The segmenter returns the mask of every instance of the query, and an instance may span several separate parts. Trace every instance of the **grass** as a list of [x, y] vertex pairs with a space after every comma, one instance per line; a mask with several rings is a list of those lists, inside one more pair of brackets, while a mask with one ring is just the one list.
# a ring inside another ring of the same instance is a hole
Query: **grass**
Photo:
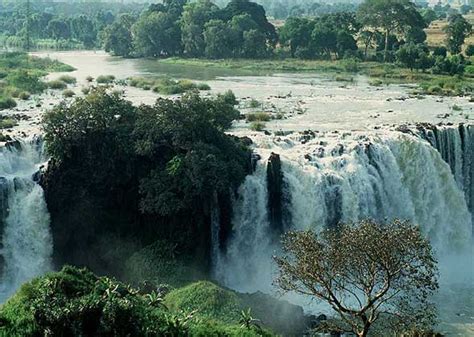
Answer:
[[[424, 93], [426, 86], [426, 82], [436, 86], [438, 81], [446, 81], [448, 82], [454, 78], [449, 75], [435, 75], [427, 72], [413, 71], [393, 63], [365, 62], [354, 62], [350, 60], [315, 60], [285, 59], [281, 60], [273, 59], [262, 60], [242, 59], [209, 60], [199, 59], [168, 58], [158, 62], [173, 64], [215, 68], [247, 70], [253, 73], [262, 75], [279, 72], [312, 72], [324, 74], [333, 74], [333, 78], [337, 81], [345, 82], [354, 80], [352, 76], [355, 72], [370, 77], [370, 85], [379, 86], [386, 84], [399, 84], [412, 83], [420, 85], [420, 93]], [[457, 78], [457, 89], [453, 92], [461, 95], [469, 94], [474, 84], [474, 66], [468, 66], [465, 76]], [[439, 94], [453, 95], [452, 91], [440, 90]]]
[[113, 75], [101, 75], [97, 77], [96, 82], [100, 84], [110, 84], [114, 82], [115, 78], [115, 76]]
[[1, 97], [0, 95], [0, 110], [9, 109], [16, 107], [17, 103], [16, 102], [13, 98], [9, 97]]
[[211, 90], [210, 86], [205, 83], [196, 83], [192, 81], [184, 79], [182, 80], [174, 80], [169, 78], [153, 79], [146, 78], [140, 77], [133, 77], [128, 79], [128, 83], [130, 86], [140, 88], [144, 90], [152, 90], [160, 94], [167, 95], [181, 94], [189, 91], [196, 90], [206, 91]]
[[254, 113], [248, 113], [246, 116], [247, 123], [248, 122], [267, 122], [271, 120], [271, 118], [270, 114], [263, 112], [258, 112]]
[[250, 124], [250, 129], [253, 131], [257, 131], [259, 132], [264, 131], [266, 126], [265, 123], [259, 121], [255, 121]]
[[64, 90], [62, 94], [63, 94], [63, 96], [67, 98], [71, 98], [75, 96], [75, 95], [74, 91], [70, 90], [71, 89], [68, 89]]
[[18, 123], [15, 119], [5, 116], [0, 115], [0, 129], [9, 129], [14, 127], [18, 125]]
[[75, 77], [67, 75], [62, 75], [58, 80], [63, 82], [67, 84], [75, 84], [77, 81]]
[[[34, 57], [22, 52], [9, 52], [5, 53], [0, 53], [0, 77], [2, 80], [0, 87], [0, 110], [12, 108], [16, 106], [15, 98], [23, 100], [28, 100], [32, 94], [42, 93], [47, 88], [51, 86], [47, 83], [43, 82], [43, 77], [49, 73], [57, 71], [62, 72], [75, 70], [74, 68], [57, 61], [46, 58], [42, 58]], [[68, 80], [72, 77], [67, 76]]]
[[49, 88], [55, 90], [61, 90], [67, 88], [67, 84], [65, 82], [58, 80], [52, 80], [47, 83], [48, 87]]

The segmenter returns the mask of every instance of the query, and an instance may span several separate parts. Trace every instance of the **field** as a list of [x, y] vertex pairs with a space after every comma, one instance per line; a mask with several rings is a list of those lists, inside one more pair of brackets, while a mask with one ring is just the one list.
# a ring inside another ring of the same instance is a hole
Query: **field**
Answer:
[[[445, 41], [446, 35], [442, 29], [447, 26], [447, 20], [435, 20], [425, 31], [427, 35], [427, 41], [428, 45], [432, 47], [439, 46], [445, 46]], [[474, 25], [474, 13], [467, 14], [465, 17], [470, 23]], [[474, 44], [474, 35], [471, 35], [466, 41], [465, 45]]]

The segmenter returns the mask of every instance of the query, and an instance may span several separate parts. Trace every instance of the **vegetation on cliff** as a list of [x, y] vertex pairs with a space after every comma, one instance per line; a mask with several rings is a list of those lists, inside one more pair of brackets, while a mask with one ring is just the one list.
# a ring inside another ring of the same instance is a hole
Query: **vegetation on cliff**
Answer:
[[230, 92], [211, 98], [202, 98], [196, 93], [188, 93], [178, 100], [160, 99], [152, 106], [135, 107], [129, 102], [100, 88], [83, 98], [77, 98], [70, 104], [62, 103], [46, 114], [43, 123], [48, 151], [52, 159], [43, 180], [48, 207], [51, 212], [56, 262], [85, 265], [100, 271], [113, 269], [119, 275], [126, 272], [125, 268], [114, 263], [116, 258], [127, 259], [137, 252], [159, 240], [165, 240], [174, 244], [178, 256], [193, 254], [201, 264], [200, 269], [206, 269], [209, 261], [211, 206], [230, 197], [250, 171], [250, 153], [243, 141], [224, 133], [239, 116], [234, 95]]
[[205, 302], [196, 302], [192, 307], [178, 301], [173, 303], [176, 295], [171, 293], [165, 301], [164, 294], [154, 290], [149, 292], [134, 288], [108, 277], [99, 277], [87, 270], [70, 267], [64, 267], [60, 272], [47, 274], [23, 285], [19, 291], [0, 308], [0, 333], [11, 336], [37, 336], [41, 335], [66, 336], [167, 336], [171, 337], [204, 336], [246, 337], [261, 336], [274, 336], [271, 332], [255, 325], [248, 326], [239, 322], [240, 318], [235, 299], [237, 295], [230, 291], [222, 289], [211, 283], [201, 283], [196, 285], [197, 289], [191, 289], [191, 297], [204, 294], [225, 295], [219, 298], [222, 307], [229, 307], [235, 310], [236, 315], [223, 316], [225, 312], [211, 311], [205, 306]]

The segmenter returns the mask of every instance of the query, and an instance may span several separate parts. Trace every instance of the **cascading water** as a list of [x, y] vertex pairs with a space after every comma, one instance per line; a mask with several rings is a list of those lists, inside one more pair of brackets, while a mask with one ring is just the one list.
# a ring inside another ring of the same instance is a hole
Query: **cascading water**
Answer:
[[42, 189], [35, 180], [40, 165], [44, 162], [42, 144], [40, 140], [34, 139], [28, 142], [16, 141], [0, 149], [0, 192], [2, 247], [1, 251], [2, 263], [2, 277], [0, 283], [0, 301], [4, 301], [23, 283], [36, 276], [43, 274], [51, 269], [51, 257], [53, 249], [50, 227], [50, 220]]
[[[465, 178], [472, 174], [471, 158], [465, 158], [467, 149], [472, 144], [472, 140], [459, 142], [449, 149], [456, 154], [450, 154], [459, 171], [452, 173], [445, 156], [428, 142], [417, 136], [394, 131], [381, 131], [368, 136], [364, 134], [326, 134], [310, 138], [298, 136], [256, 138], [256, 149], [263, 158], [269, 158], [269, 151], [280, 153], [282, 162], [284, 210], [287, 214], [285, 228], [300, 230], [309, 229], [318, 230], [341, 222], [349, 222], [367, 218], [383, 221], [396, 218], [409, 220], [420, 225], [440, 256], [469, 250], [472, 234], [472, 221], [468, 203], [469, 197], [462, 191], [472, 190], [471, 181]], [[240, 189], [234, 207], [233, 232], [227, 247], [216, 259], [216, 278], [228, 286], [243, 291], [272, 291], [272, 280], [274, 276], [272, 256], [279, 248], [279, 243], [269, 220], [266, 169], [266, 161], [262, 159], [253, 175], [248, 177]]]

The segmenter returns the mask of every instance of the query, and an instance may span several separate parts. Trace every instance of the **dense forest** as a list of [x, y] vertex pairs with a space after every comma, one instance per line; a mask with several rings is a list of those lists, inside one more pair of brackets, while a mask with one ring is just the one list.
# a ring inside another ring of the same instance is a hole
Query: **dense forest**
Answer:
[[[1, 21], [4, 43], [18, 46], [33, 45], [38, 47], [52, 46], [70, 48], [103, 48], [115, 55], [127, 57], [169, 57], [173, 56], [214, 59], [235, 58], [260, 59], [264, 58], [343, 59], [396, 62], [410, 69], [432, 70], [435, 74], [462, 74], [469, 63], [460, 53], [464, 50], [467, 56], [474, 54], [474, 47], [463, 48], [465, 40], [471, 33], [473, 27], [459, 12], [448, 5], [431, 8], [420, 8], [409, 1], [393, 2], [381, 0], [369, 0], [357, 7], [349, 8], [347, 4], [322, 5], [316, 2], [310, 10], [304, 3], [295, 5], [305, 9], [292, 11], [280, 17], [288, 17], [283, 23], [275, 26], [265, 10], [275, 3], [261, 5], [247, 0], [232, 0], [225, 5], [219, 6], [208, 0], [193, 2], [182, 0], [166, 0], [163, 4], [141, 5], [116, 5], [107, 8], [99, 3], [89, 7], [78, 3], [67, 7], [59, 4], [44, 8], [45, 4], [33, 3], [29, 20], [18, 20], [25, 17], [27, 9], [24, 4], [2, 8], [0, 12], [5, 19]], [[445, 46], [433, 48], [427, 45], [425, 29], [436, 19], [447, 19]], [[464, 6], [459, 10], [464, 14], [470, 10], [470, 6]], [[386, 10], [392, 5], [391, 11]]]

